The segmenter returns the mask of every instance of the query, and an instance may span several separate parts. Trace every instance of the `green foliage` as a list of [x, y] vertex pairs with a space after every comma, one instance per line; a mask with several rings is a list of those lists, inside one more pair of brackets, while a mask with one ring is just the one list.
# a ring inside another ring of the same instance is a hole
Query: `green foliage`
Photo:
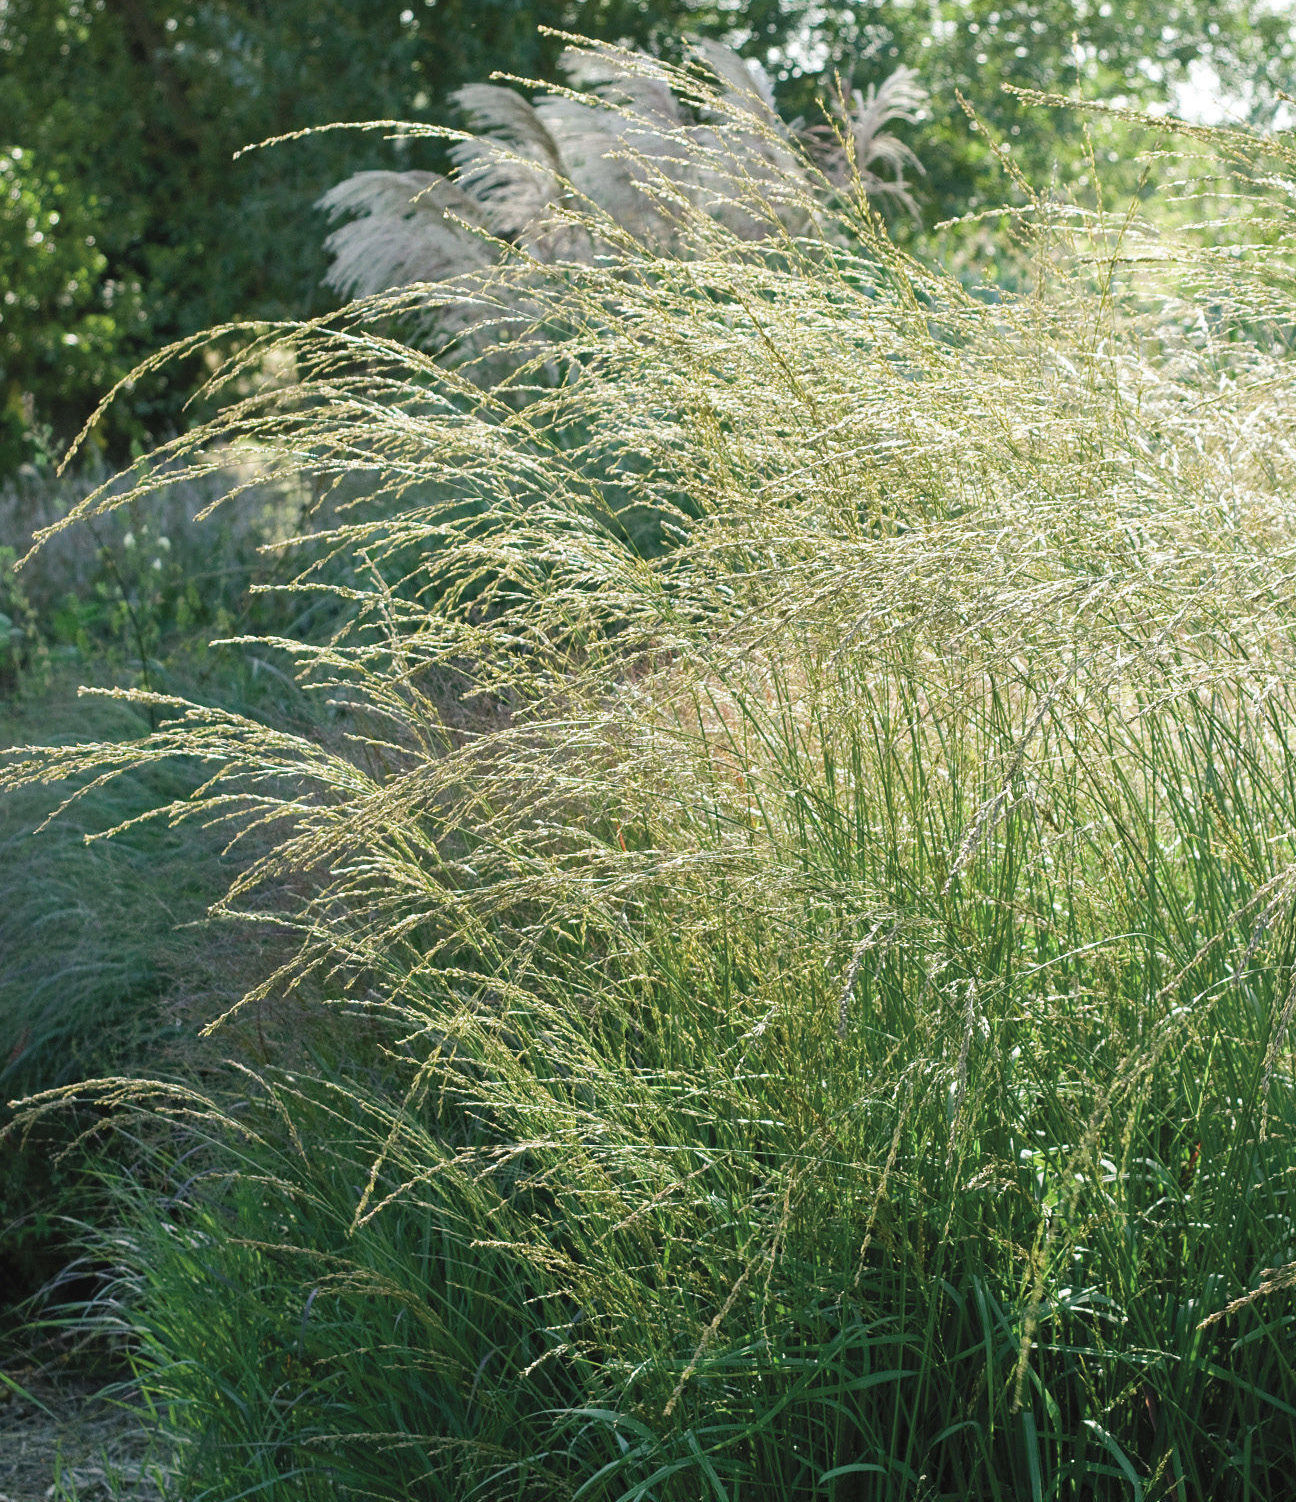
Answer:
[[[0, 706], [7, 695], [34, 696], [56, 685], [71, 667], [138, 686], [161, 687], [175, 674], [193, 684], [213, 675], [215, 696], [257, 697], [245, 682], [247, 668], [231, 654], [210, 648], [207, 641], [256, 628], [278, 631], [303, 614], [295, 604], [289, 614], [273, 589], [283, 559], [278, 546], [313, 500], [301, 487], [257, 485], [229, 470], [173, 488], [167, 496], [109, 512], [76, 533], [58, 536], [27, 560], [35, 535], [58, 527], [86, 491], [105, 481], [105, 470], [85, 469], [74, 479], [27, 473], [0, 489], [0, 612], [8, 621], [0, 651]], [[225, 502], [219, 519], [204, 523], [194, 519], [219, 499]], [[275, 671], [267, 658], [262, 667], [271, 677]]]
[[108, 273], [108, 261], [94, 238], [101, 219], [96, 198], [71, 189], [53, 172], [43, 172], [21, 146], [0, 147], [0, 387], [0, 476], [33, 461], [49, 461], [55, 426], [65, 433], [133, 365], [144, 320], [138, 283], [115, 280]]
[[[6, 1101], [89, 1076], [162, 1063], [168, 1040], [179, 1036], [185, 987], [196, 997], [204, 981], [193, 965], [202, 948], [181, 926], [198, 921], [221, 888], [221, 867], [201, 840], [149, 824], [124, 839], [86, 848], [83, 835], [143, 814], [186, 790], [186, 780], [173, 771], [130, 778], [86, 801], [82, 814], [34, 835], [33, 828], [50, 810], [49, 798], [7, 799], [0, 826], [0, 945], [5, 955], [0, 994], [4, 1054], [0, 1058], [0, 1100]], [[60, 1157], [80, 1131], [93, 1124], [94, 1113], [45, 1122], [19, 1152], [16, 1138], [5, 1142], [8, 1167], [0, 1197], [1, 1278], [8, 1303], [30, 1292], [71, 1258], [65, 1217], [83, 1217], [89, 1208], [86, 1152]], [[145, 717], [110, 704], [88, 713], [64, 691], [41, 700], [38, 732], [30, 712], [5, 714], [6, 736], [96, 732], [110, 738], [147, 730]], [[8, 1125], [14, 1113], [5, 1107], [0, 1125]]]
[[[0, 399], [27, 403], [22, 426], [0, 458], [0, 476], [37, 442], [60, 453], [114, 379], [167, 342], [231, 320], [303, 315], [329, 306], [315, 201], [357, 165], [441, 166], [440, 152], [342, 133], [320, 135], [232, 160], [240, 149], [289, 132], [337, 121], [426, 117], [449, 123], [451, 91], [500, 67], [534, 75], [551, 71], [562, 44], [537, 27], [582, 28], [640, 44], [729, 26], [724, 8], [678, 0], [648, 6], [625, 0], [591, 6], [567, 0], [474, 0], [469, 4], [408, 5], [402, 0], [294, 0], [268, 7], [227, 0], [182, 5], [176, 0], [8, 0], [0, 11], [0, 118], [27, 161], [39, 163], [38, 205], [0, 222], [21, 264], [0, 264], [18, 279], [4, 282], [35, 311], [20, 345], [27, 361], [0, 380]], [[195, 372], [182, 366], [134, 389], [128, 422], [103, 434], [115, 459], [124, 459], [141, 427], [161, 437], [176, 427]], [[52, 258], [30, 260], [25, 223], [33, 212], [43, 234], [51, 210], [63, 216]], [[768, 10], [769, 34], [790, 35], [797, 18]], [[93, 303], [101, 286], [115, 297], [109, 310]], [[58, 298], [74, 278], [79, 290], [66, 306]], [[146, 287], [147, 321], [141, 321], [135, 298]], [[0, 376], [14, 356], [0, 343]]]
[[[124, 1183], [114, 1327], [134, 1333], [142, 1379], [181, 1448], [176, 1497], [568, 1499], [675, 1502], [1272, 1496], [1286, 1484], [1296, 1403], [1296, 759], [1296, 521], [1293, 516], [1290, 144], [1219, 132], [1210, 143], [1250, 185], [1237, 255], [1118, 212], [1032, 199], [1020, 219], [1026, 291], [991, 302], [891, 244], [858, 187], [822, 222], [827, 182], [802, 160], [777, 185], [802, 231], [756, 250], [703, 206], [677, 203], [684, 256], [622, 236], [595, 264], [507, 255], [476, 286], [488, 317], [525, 297], [535, 359], [482, 386], [388, 337], [400, 295], [277, 334], [290, 386], [255, 390], [120, 486], [91, 493], [55, 539], [212, 465], [231, 439], [255, 447], [268, 471], [372, 494], [313, 522], [292, 590], [338, 601], [326, 639], [275, 642], [332, 716], [316, 728], [141, 694], [164, 722], [137, 743], [27, 749], [0, 762], [0, 789], [133, 775], [173, 757], [207, 778], [172, 814], [232, 840], [231, 916], [273, 894], [293, 952], [248, 989], [249, 1009], [318, 993], [337, 1028], [310, 1056], [196, 1085], [117, 1081], [56, 1094], [149, 1123], [166, 1191]], [[768, 218], [771, 186], [731, 164], [716, 191]], [[651, 555], [621, 523], [628, 507], [660, 519]], [[732, 101], [725, 130], [767, 132]]]
[[[961, 90], [1035, 183], [1045, 182], [1056, 160], [1068, 184], [1089, 172], [1083, 130], [1064, 110], [1030, 110], [1000, 85], [1164, 102], [1174, 85], [1203, 62], [1218, 72], [1258, 122], [1271, 117], [1293, 62], [1289, 6], [1242, 0], [1102, 5], [1086, 0], [942, 0], [941, 4], [872, 0], [867, 4], [753, 3], [738, 10], [706, 0], [439, 0], [435, 6], [391, 0], [283, 0], [271, 7], [234, 0], [8, 0], [0, 13], [0, 114], [7, 136], [37, 168], [38, 221], [59, 212], [58, 288], [79, 287], [66, 306], [45, 285], [46, 258], [14, 267], [13, 291], [40, 312], [34, 338], [23, 336], [24, 364], [0, 384], [10, 429], [0, 474], [12, 469], [15, 454], [62, 450], [111, 378], [169, 341], [230, 320], [303, 316], [329, 306], [315, 200], [340, 179], [363, 168], [445, 170], [444, 156], [427, 142], [325, 133], [232, 159], [246, 145], [331, 122], [382, 119], [460, 126], [450, 98], [457, 88], [501, 72], [532, 78], [552, 76], [563, 43], [537, 27], [572, 30], [676, 56], [683, 35], [724, 37], [770, 69], [784, 114], [813, 116], [821, 78], [837, 70], [848, 85], [875, 86], [902, 64], [915, 68], [935, 99], [919, 151], [929, 170], [921, 205], [928, 225], [1000, 199], [1005, 187], [993, 152], [956, 103]], [[102, 435], [113, 457], [124, 460], [142, 429], [161, 437], [177, 426], [196, 372], [183, 366], [134, 388], [129, 414]], [[1141, 137], [1116, 129], [1100, 141], [1103, 174], [1133, 179]], [[17, 236], [0, 238], [26, 256], [26, 212]], [[146, 319], [138, 317], [138, 288], [145, 289]]]
[[29, 642], [33, 634], [33, 613], [15, 576], [16, 551], [11, 547], [0, 547], [0, 699], [9, 696], [18, 686], [20, 672], [30, 655]]
[[[900, 60], [916, 68], [937, 104], [921, 141], [931, 222], [999, 204], [1010, 187], [997, 165], [992, 140], [1037, 189], [1056, 176], [1066, 194], [1099, 188], [1128, 195], [1148, 166], [1149, 132], [1123, 123], [1099, 132], [1100, 158], [1090, 159], [1083, 114], [1062, 108], [1041, 109], [1014, 90], [1117, 102], [1136, 107], [1173, 104], [1177, 85], [1217, 83], [1240, 120], [1267, 127], [1275, 118], [1296, 54], [1292, 7], [1263, 0], [1179, 0], [1113, 4], [1079, 0], [942, 0], [934, 6], [899, 4], [851, 9], [864, 33], [875, 41], [880, 66]], [[974, 108], [981, 124], [973, 124], [956, 100], [959, 93]]]
[[[220, 894], [229, 873], [218, 843], [194, 829], [171, 829], [147, 816], [193, 786], [184, 769], [158, 767], [80, 797], [75, 811], [47, 824], [50, 813], [75, 787], [6, 799], [0, 821], [0, 1129], [13, 1120], [6, 1102], [85, 1077], [164, 1064], [193, 1070], [196, 1027], [235, 998], [243, 969], [238, 947], [203, 926], [207, 906]], [[192, 515], [234, 486], [232, 477], [182, 486], [162, 504], [134, 506], [55, 542], [20, 570], [34, 527], [57, 523], [87, 484], [28, 475], [0, 492], [0, 745], [55, 738], [119, 741], [148, 732], [151, 714], [103, 698], [77, 701], [71, 675], [150, 688], [170, 687], [269, 715], [294, 714], [301, 704], [271, 652], [246, 660], [204, 644], [201, 636], [285, 624], [267, 600], [248, 594], [254, 584], [273, 582], [273, 568], [257, 555], [294, 510], [289, 497], [256, 489], [233, 500], [218, 522], [196, 527]], [[48, 1117], [29, 1140], [5, 1139], [6, 1170], [0, 1192], [0, 1281], [7, 1306], [30, 1294], [77, 1255], [75, 1229], [99, 1201], [94, 1168], [105, 1145], [101, 1136], [72, 1146], [97, 1114]], [[119, 839], [86, 845], [86, 835], [137, 820]], [[266, 943], [260, 931], [243, 940], [249, 954]]]

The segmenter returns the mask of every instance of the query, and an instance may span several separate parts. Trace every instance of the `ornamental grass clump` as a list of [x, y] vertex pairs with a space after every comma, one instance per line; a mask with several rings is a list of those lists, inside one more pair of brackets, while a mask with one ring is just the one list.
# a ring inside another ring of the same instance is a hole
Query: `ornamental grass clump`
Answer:
[[[1217, 229], [1160, 234], [1149, 216], [1028, 198], [1011, 223], [1029, 291], [991, 299], [896, 249], [860, 188], [828, 181], [807, 155], [782, 186], [732, 170], [724, 193], [772, 226], [754, 242], [643, 166], [640, 190], [677, 224], [669, 250], [597, 224], [599, 255], [544, 264], [516, 249], [469, 283], [413, 287], [262, 336], [295, 361], [296, 385], [243, 397], [163, 456], [201, 469], [215, 444], [253, 446], [265, 469], [349, 487], [291, 587], [337, 597], [328, 640], [276, 642], [332, 716], [316, 735], [154, 695], [161, 726], [145, 740], [15, 754], [5, 784], [104, 777], [171, 755], [206, 764], [210, 779], [163, 815], [224, 823], [243, 864], [217, 914], [232, 921], [272, 883], [297, 949], [250, 997], [319, 996], [353, 1045], [325, 1067], [240, 1071], [224, 1089], [109, 1080], [94, 1095], [146, 1116], [168, 1193], [126, 1185], [109, 1317], [131, 1332], [143, 1379], [180, 1444], [179, 1496], [596, 1499], [1193, 1498], [1279, 1494], [1288, 1475], [1296, 1414], [1296, 1109], [1290, 1029], [1296, 995], [1296, 534], [1288, 143], [1219, 132], [1208, 145], [1251, 179], [1228, 254]], [[390, 318], [471, 292], [508, 348], [491, 382], [397, 342]], [[597, 211], [573, 194], [553, 210], [581, 229]], [[759, 112], [730, 99], [734, 131], [760, 131]]]
[[[353, 175], [326, 193], [317, 205], [341, 224], [328, 236], [329, 286], [351, 299], [434, 281], [447, 284], [472, 272], [462, 300], [420, 298], [405, 330], [445, 353], [500, 352], [497, 325], [474, 295], [482, 273], [511, 251], [512, 322], [526, 308], [525, 283], [517, 274], [523, 256], [544, 266], [601, 259], [609, 234], [661, 253], [687, 248], [685, 205], [742, 239], [765, 241], [772, 233], [825, 224], [821, 188], [850, 184], [876, 201], [917, 212], [904, 172], [924, 170], [911, 149], [884, 126], [918, 121], [927, 98], [912, 69], [898, 67], [879, 87], [847, 94], [837, 79], [829, 114], [818, 126], [780, 117], [771, 83], [761, 68], [716, 41], [701, 41], [693, 48], [698, 69], [671, 69], [614, 48], [567, 47], [558, 63], [568, 82], [527, 100], [518, 90], [493, 83], [467, 85], [452, 96], [471, 127], [449, 146], [454, 174], [370, 170]], [[415, 127], [415, 135], [448, 134]]]

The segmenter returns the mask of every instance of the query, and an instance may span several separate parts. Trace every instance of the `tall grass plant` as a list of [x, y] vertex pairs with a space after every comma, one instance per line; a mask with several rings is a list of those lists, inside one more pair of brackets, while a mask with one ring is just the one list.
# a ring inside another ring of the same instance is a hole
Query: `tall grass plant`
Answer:
[[[483, 385], [391, 339], [392, 310], [465, 297], [464, 282], [374, 298], [329, 321], [271, 332], [300, 375], [291, 392], [254, 394], [167, 449], [168, 463], [202, 465], [213, 442], [254, 442], [272, 469], [367, 488], [371, 498], [314, 530], [296, 589], [345, 603], [329, 641], [277, 643], [336, 717], [326, 738], [153, 694], [159, 730], [137, 742], [11, 754], [0, 783], [109, 776], [178, 755], [210, 775], [165, 814], [224, 826], [243, 862], [222, 909], [235, 914], [267, 882], [293, 893], [294, 956], [250, 991], [248, 1006], [317, 992], [351, 1030], [348, 1050], [204, 1090], [120, 1079], [90, 1094], [170, 1126], [152, 1139], [169, 1192], [124, 1186], [118, 1284], [100, 1312], [133, 1334], [143, 1379], [182, 1445], [177, 1496], [667, 1499], [1210, 1498], [1279, 1495], [1296, 1433], [1296, 1104], [1290, 1031], [1296, 996], [1293, 450], [1289, 144], [1222, 133], [1206, 146], [1253, 168], [1233, 247], [1163, 233], [1139, 210], [1032, 200], [1015, 222], [1028, 290], [990, 298], [895, 249], [863, 196], [815, 180], [812, 161], [778, 185], [706, 158], [726, 197], [790, 231], [754, 245], [642, 165], [642, 189], [678, 226], [668, 255], [598, 222], [599, 259], [542, 266], [518, 251], [466, 289], [506, 331], [509, 374]], [[637, 546], [623, 517], [652, 516], [660, 547]], [[723, 128], [759, 132], [760, 119], [731, 99]]]

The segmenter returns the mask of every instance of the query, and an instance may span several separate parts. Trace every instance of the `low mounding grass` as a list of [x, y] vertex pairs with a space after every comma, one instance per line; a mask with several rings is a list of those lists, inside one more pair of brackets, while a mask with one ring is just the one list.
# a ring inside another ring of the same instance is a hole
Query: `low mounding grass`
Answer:
[[[243, 1074], [223, 1090], [111, 1081], [95, 1095], [148, 1114], [167, 1194], [124, 1185], [118, 1284], [101, 1313], [131, 1331], [143, 1380], [181, 1445], [176, 1497], [621, 1499], [1238, 1498], [1283, 1492], [1296, 1433], [1296, 1106], [1290, 1026], [1296, 1001], [1296, 459], [1287, 430], [1296, 378], [1285, 344], [1292, 322], [1287, 146], [1221, 135], [1216, 145], [1253, 169], [1232, 255], [1160, 238], [1140, 220], [1031, 203], [1020, 219], [1033, 292], [994, 303], [894, 250], [861, 199], [787, 207], [774, 164], [722, 184], [771, 234], [739, 240], [642, 170], [680, 226], [668, 257], [599, 225], [596, 263], [542, 265], [519, 252], [474, 292], [495, 320], [523, 307], [500, 379], [478, 385], [391, 341], [381, 299], [328, 324], [274, 332], [296, 359], [298, 387], [249, 399], [169, 451], [177, 464], [232, 436], [322, 483], [364, 470], [377, 497], [314, 538], [301, 590], [329, 589], [318, 560], [348, 560], [345, 623], [326, 644], [294, 647], [302, 683], [337, 706], [329, 741], [159, 698], [160, 729], [138, 743], [15, 754], [0, 779], [11, 785], [181, 756], [206, 763], [211, 779], [173, 811], [255, 838], [227, 902], [236, 910], [269, 881], [295, 895], [296, 954], [252, 995], [279, 1004], [306, 983], [352, 1019], [331, 1063]], [[631, 509], [663, 545], [634, 546], [618, 512]]]
[[[0, 813], [0, 1130], [13, 1118], [4, 1102], [104, 1073], [218, 1062], [212, 1047], [192, 1048], [193, 1025], [227, 1009], [258, 970], [252, 954], [265, 947], [265, 928], [216, 931], [202, 921], [238, 866], [222, 856], [223, 833], [147, 819], [159, 803], [182, 798], [202, 779], [199, 769], [174, 762], [152, 764], [85, 791], [65, 817], [48, 818], [73, 788], [29, 788], [4, 800]], [[195, 527], [192, 512], [236, 485], [229, 473], [215, 484], [177, 485], [171, 493], [125, 506], [89, 529], [70, 529], [22, 571], [11, 565], [30, 546], [32, 529], [58, 520], [85, 492], [71, 480], [27, 474], [0, 488], [0, 636], [0, 725], [0, 743], [134, 739], [150, 728], [144, 707], [102, 698], [77, 701], [78, 677], [170, 686], [268, 717], [289, 718], [302, 704], [272, 660], [212, 649], [187, 633], [225, 630], [265, 606], [247, 596], [252, 581], [274, 574], [257, 550], [281, 531], [292, 498], [251, 492], [235, 500], [214, 526]], [[48, 1117], [37, 1134], [5, 1140], [0, 1190], [0, 1321], [79, 1253], [67, 1219], [86, 1215], [94, 1160], [109, 1134], [94, 1134], [70, 1148], [97, 1116], [70, 1112]], [[132, 823], [119, 839], [86, 844], [86, 835]]]

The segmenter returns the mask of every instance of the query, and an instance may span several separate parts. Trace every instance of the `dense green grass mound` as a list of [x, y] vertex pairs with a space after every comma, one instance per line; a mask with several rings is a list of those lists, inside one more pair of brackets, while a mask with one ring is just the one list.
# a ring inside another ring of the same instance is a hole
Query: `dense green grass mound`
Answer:
[[769, 231], [765, 240], [726, 232], [643, 165], [640, 186], [681, 222], [669, 257], [567, 211], [602, 247], [593, 264], [541, 265], [519, 253], [480, 285], [403, 294], [477, 299], [510, 337], [473, 381], [387, 339], [389, 302], [363, 305], [335, 324], [279, 332], [300, 374], [292, 392], [254, 396], [171, 451], [200, 465], [212, 440], [255, 442], [266, 463], [324, 480], [367, 471], [376, 497], [315, 538], [300, 587], [346, 601], [330, 641], [294, 649], [302, 681], [338, 707], [327, 739], [160, 699], [165, 724], [145, 742], [11, 757], [10, 784], [175, 755], [206, 760], [212, 778], [174, 813], [224, 821], [248, 852], [230, 908], [270, 881], [293, 895], [298, 951], [252, 995], [277, 1000], [305, 986], [338, 1006], [346, 1060], [248, 1076], [224, 1094], [114, 1084], [108, 1094], [173, 1113], [171, 1190], [127, 1193], [116, 1308], [182, 1451], [176, 1496], [755, 1500], [1275, 1496], [1296, 1434], [1296, 1105], [1290, 1025], [1296, 1000], [1296, 530], [1290, 263], [1274, 245], [1289, 215], [1257, 146], [1255, 199], [1239, 214], [1237, 255], [1093, 212], [1031, 206], [1021, 252], [1035, 290], [995, 303], [894, 251], [861, 200], [803, 205], [771, 166], [717, 184]]
[[[203, 779], [202, 768], [172, 760], [153, 762], [92, 788], [83, 779], [75, 807], [50, 817], [75, 786], [27, 789], [0, 802], [0, 1134], [14, 1118], [7, 1101], [95, 1076], [199, 1063], [192, 1042], [193, 1024], [227, 1008], [265, 967], [269, 923], [218, 930], [202, 922], [240, 864], [222, 855], [223, 832], [150, 818], [160, 804], [183, 798]], [[85, 494], [84, 483], [28, 475], [0, 489], [0, 745], [137, 738], [151, 727], [147, 706], [77, 696], [78, 681], [126, 682], [188, 694], [289, 723], [304, 706], [270, 656], [212, 648], [208, 637], [287, 622], [274, 614], [275, 596], [248, 597], [250, 585], [274, 580], [274, 542], [302, 498], [253, 492], [222, 508], [217, 524], [194, 524], [193, 513], [232, 487], [226, 475], [216, 489], [182, 485], [83, 528], [70, 529], [17, 573], [12, 561], [28, 549], [33, 528], [56, 521]], [[0, 1186], [0, 1329], [47, 1280], [65, 1274], [60, 1289], [87, 1285], [66, 1264], [80, 1254], [75, 1227], [96, 1202], [91, 1165], [101, 1148], [134, 1158], [130, 1143], [94, 1129], [103, 1122], [94, 1110], [49, 1114], [35, 1135], [4, 1139], [5, 1169]], [[116, 840], [92, 836], [127, 825]], [[213, 1045], [204, 1062], [219, 1062]]]

